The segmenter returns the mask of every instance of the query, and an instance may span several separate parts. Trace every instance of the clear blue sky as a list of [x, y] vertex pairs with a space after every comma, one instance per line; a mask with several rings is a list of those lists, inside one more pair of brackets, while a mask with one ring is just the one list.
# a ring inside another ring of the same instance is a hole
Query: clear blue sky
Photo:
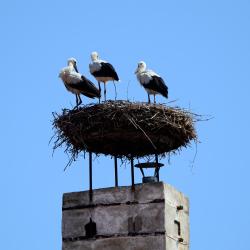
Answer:
[[[56, 151], [52, 158], [52, 145], [47, 144], [53, 133], [51, 124], [53, 111], [59, 111], [63, 108], [72, 106], [75, 102], [74, 96], [66, 91], [58, 76], [58, 72], [66, 63], [67, 58], [72, 56], [78, 58], [80, 71], [94, 81], [88, 71], [91, 51], [97, 50], [102, 58], [110, 61], [115, 67], [122, 81], [118, 85], [118, 99], [126, 99], [126, 90], [129, 82], [129, 96], [130, 100], [147, 101], [147, 95], [137, 82], [134, 73], [138, 61], [143, 60], [167, 81], [169, 88], [169, 100], [179, 99], [176, 104], [182, 107], [190, 108], [196, 113], [214, 115], [214, 120], [196, 124], [200, 142], [194, 167], [192, 171], [190, 165], [195, 153], [195, 148], [185, 149], [178, 155], [172, 157], [169, 166], [162, 171], [161, 178], [183, 192], [190, 198], [191, 250], [246, 250], [248, 245], [250, 217], [249, 182], [249, 137], [250, 120], [249, 116], [250, 68], [250, 2], [241, 0], [237, 1], [224, 0], [194, 1], [110, 1], [56, 1], [17, 1], [9, 0], [1, 2], [0, 15], [1, 44], [0, 48], [1, 60], [1, 127], [0, 222], [1, 249], [10, 250], [53, 250], [61, 248], [61, 199], [63, 193], [87, 189], [88, 183], [87, 160], [82, 157], [65, 172], [62, 171], [68, 159], [62, 149]], [[113, 186], [113, 161], [109, 158], [100, 157], [94, 161], [94, 188]], [[119, 169], [121, 185], [130, 185], [130, 169], [122, 165]], [[112, 83], [108, 87], [108, 99], [114, 98]], [[136, 181], [140, 182], [140, 173], [136, 172]], [[158, 102], [164, 102], [164, 98], [158, 97]], [[90, 102], [84, 97], [84, 103]]]

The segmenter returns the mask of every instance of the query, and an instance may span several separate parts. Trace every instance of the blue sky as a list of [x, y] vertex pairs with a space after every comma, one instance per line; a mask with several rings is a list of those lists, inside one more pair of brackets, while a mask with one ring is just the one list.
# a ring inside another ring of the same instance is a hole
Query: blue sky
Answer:
[[[87, 190], [88, 184], [87, 159], [80, 157], [66, 172], [62, 171], [68, 159], [62, 149], [57, 150], [52, 158], [52, 145], [47, 145], [52, 134], [52, 112], [74, 105], [75, 97], [66, 91], [58, 76], [59, 69], [65, 66], [67, 57], [77, 57], [80, 71], [95, 82], [88, 70], [91, 51], [98, 51], [101, 57], [111, 62], [115, 67], [122, 81], [117, 85], [118, 99], [127, 99], [126, 91], [128, 86], [130, 100], [147, 101], [147, 95], [137, 82], [134, 73], [138, 61], [142, 60], [165, 79], [169, 87], [169, 101], [177, 99], [176, 105], [200, 114], [211, 115], [214, 119], [196, 124], [200, 141], [194, 166], [190, 168], [195, 152], [195, 145], [172, 157], [170, 163], [164, 160], [168, 166], [161, 173], [161, 178], [186, 194], [190, 198], [191, 250], [236, 250], [247, 249], [250, 219], [249, 182], [249, 134], [250, 120], [249, 116], [250, 42], [250, 2], [241, 0], [237, 1], [165, 1], [110, 1], [47, 1], [1, 1], [0, 16], [1, 44], [0, 48], [1, 60], [1, 164], [0, 187], [1, 206], [0, 221], [1, 249], [15, 250], [19, 249], [32, 250], [61, 249], [61, 199], [64, 192]], [[94, 161], [94, 188], [113, 186], [113, 161], [109, 158], [100, 157]], [[123, 165], [119, 167], [120, 185], [130, 185], [130, 168]], [[114, 98], [113, 87], [111, 83], [108, 87], [108, 99]], [[136, 183], [141, 181], [140, 173], [136, 171]], [[157, 97], [158, 102], [166, 102], [162, 97]], [[89, 99], [83, 98], [85, 104]]]

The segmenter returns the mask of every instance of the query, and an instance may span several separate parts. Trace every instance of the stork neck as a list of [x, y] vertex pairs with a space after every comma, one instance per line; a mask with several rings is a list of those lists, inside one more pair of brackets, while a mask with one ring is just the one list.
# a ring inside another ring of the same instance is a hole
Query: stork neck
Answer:
[[144, 72], [145, 70], [145, 68], [139, 68], [137, 72], [137, 74], [140, 74]]
[[69, 62], [68, 65], [69, 67], [74, 68], [74, 64], [71, 62]]
[[93, 63], [97, 63], [96, 62], [98, 63], [100, 60], [97, 58], [96, 58], [92, 60]]
[[75, 71], [78, 72], [74, 64], [73, 63], [69, 63], [69, 65], [68, 66], [71, 71]]

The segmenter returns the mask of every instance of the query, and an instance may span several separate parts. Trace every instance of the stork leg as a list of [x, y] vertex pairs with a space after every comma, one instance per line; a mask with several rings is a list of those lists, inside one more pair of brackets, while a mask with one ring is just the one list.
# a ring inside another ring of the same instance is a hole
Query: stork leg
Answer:
[[75, 105], [74, 109], [77, 109], [79, 104], [78, 103], [78, 96], [79, 95], [75, 94], [76, 98], [76, 107]]
[[113, 82], [115, 90], [115, 101], [117, 97], [117, 95], [116, 86], [114, 80]]
[[150, 95], [148, 93], [148, 103], [151, 103], [150, 99]]
[[106, 83], [104, 81], [104, 101], [106, 101]]
[[80, 94], [78, 96], [79, 100], [78, 107], [82, 102], [82, 98], [81, 100]]
[[[101, 93], [101, 89], [100, 82], [98, 80], [98, 84], [100, 95]], [[101, 94], [99, 98], [99, 104], [101, 100]]]
[[156, 102], [155, 97], [155, 93], [154, 96], [154, 105]]

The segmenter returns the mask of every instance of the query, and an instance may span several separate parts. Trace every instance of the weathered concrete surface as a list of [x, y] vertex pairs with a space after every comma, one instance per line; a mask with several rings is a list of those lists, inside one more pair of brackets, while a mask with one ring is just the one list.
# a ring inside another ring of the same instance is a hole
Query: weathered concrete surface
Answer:
[[165, 232], [164, 219], [164, 203], [150, 203], [148, 204], [127, 205], [103, 206], [97, 207], [94, 209], [89, 208], [72, 210], [67, 210], [63, 212], [63, 217], [62, 232], [63, 238], [85, 236], [85, 231], [84, 226], [89, 222], [90, 216], [93, 221], [97, 223], [97, 234], [100, 235], [128, 234], [128, 226], [130, 217], [134, 221], [140, 217], [141, 222], [137, 227], [137, 233]]
[[[188, 245], [184, 242], [182, 243], [175, 240], [171, 238], [167, 237], [165, 239], [165, 248], [162, 249], [167, 250], [189, 250], [189, 245]], [[159, 249], [155, 249], [153, 250], [157, 250]]]
[[[93, 250], [100, 249], [120, 250], [125, 249], [129, 249], [184, 250], [189, 250], [189, 200], [182, 194], [169, 185], [161, 182], [159, 183], [151, 183], [136, 185], [134, 193], [130, 187], [109, 188], [94, 190], [93, 200], [90, 204], [88, 192], [69, 193], [63, 195], [63, 219], [62, 224], [63, 250], [72, 250], [89, 249]], [[85, 225], [88, 223], [90, 218], [96, 223], [97, 233], [97, 240], [92, 240], [86, 239]]]
[[118, 237], [103, 239], [90, 240], [70, 242], [63, 242], [63, 250], [188, 250], [189, 246], [184, 243], [184, 244], [167, 237], [161, 235], [159, 236], [145, 236], [123, 237]]
[[165, 236], [149, 236], [145, 237], [141, 236], [140, 237], [136, 236], [134, 237], [117, 237], [105, 239], [90, 240], [71, 242], [64, 242], [63, 245], [63, 249], [66, 250], [157, 250], [166, 249], [165, 244]]
[[[181, 192], [179, 192], [171, 186], [167, 184], [164, 184], [165, 209], [165, 223], [166, 235], [168, 235], [173, 238], [177, 239], [182, 238], [184, 246], [182, 247], [186, 247], [185, 244], [189, 244], [189, 237], [190, 239], [189, 232], [189, 202], [188, 198], [184, 196]], [[180, 224], [180, 236], [178, 233], [178, 227], [175, 221], [178, 221]], [[179, 210], [178, 211], [177, 206], [183, 206], [183, 209]], [[185, 249], [189, 249], [187, 248], [182, 248]], [[178, 245], [182, 246], [181, 244]]]
[[[132, 191], [131, 187], [125, 187], [109, 188], [99, 189], [93, 190], [93, 204], [107, 204], [122, 203], [133, 202], [135, 201], [139, 203], [147, 203], [159, 199], [164, 199], [164, 184], [161, 182], [157, 183], [151, 183], [145, 184], [135, 185], [135, 191]], [[65, 193], [63, 196], [63, 209], [79, 206], [85, 206], [89, 205], [89, 195], [87, 191], [82, 192]]]
[[189, 213], [189, 201], [187, 197], [182, 193], [178, 191], [173, 187], [171, 185], [167, 184], [164, 183], [164, 196], [166, 203], [168, 203], [175, 206], [179, 205], [183, 205], [184, 211], [187, 213]]

